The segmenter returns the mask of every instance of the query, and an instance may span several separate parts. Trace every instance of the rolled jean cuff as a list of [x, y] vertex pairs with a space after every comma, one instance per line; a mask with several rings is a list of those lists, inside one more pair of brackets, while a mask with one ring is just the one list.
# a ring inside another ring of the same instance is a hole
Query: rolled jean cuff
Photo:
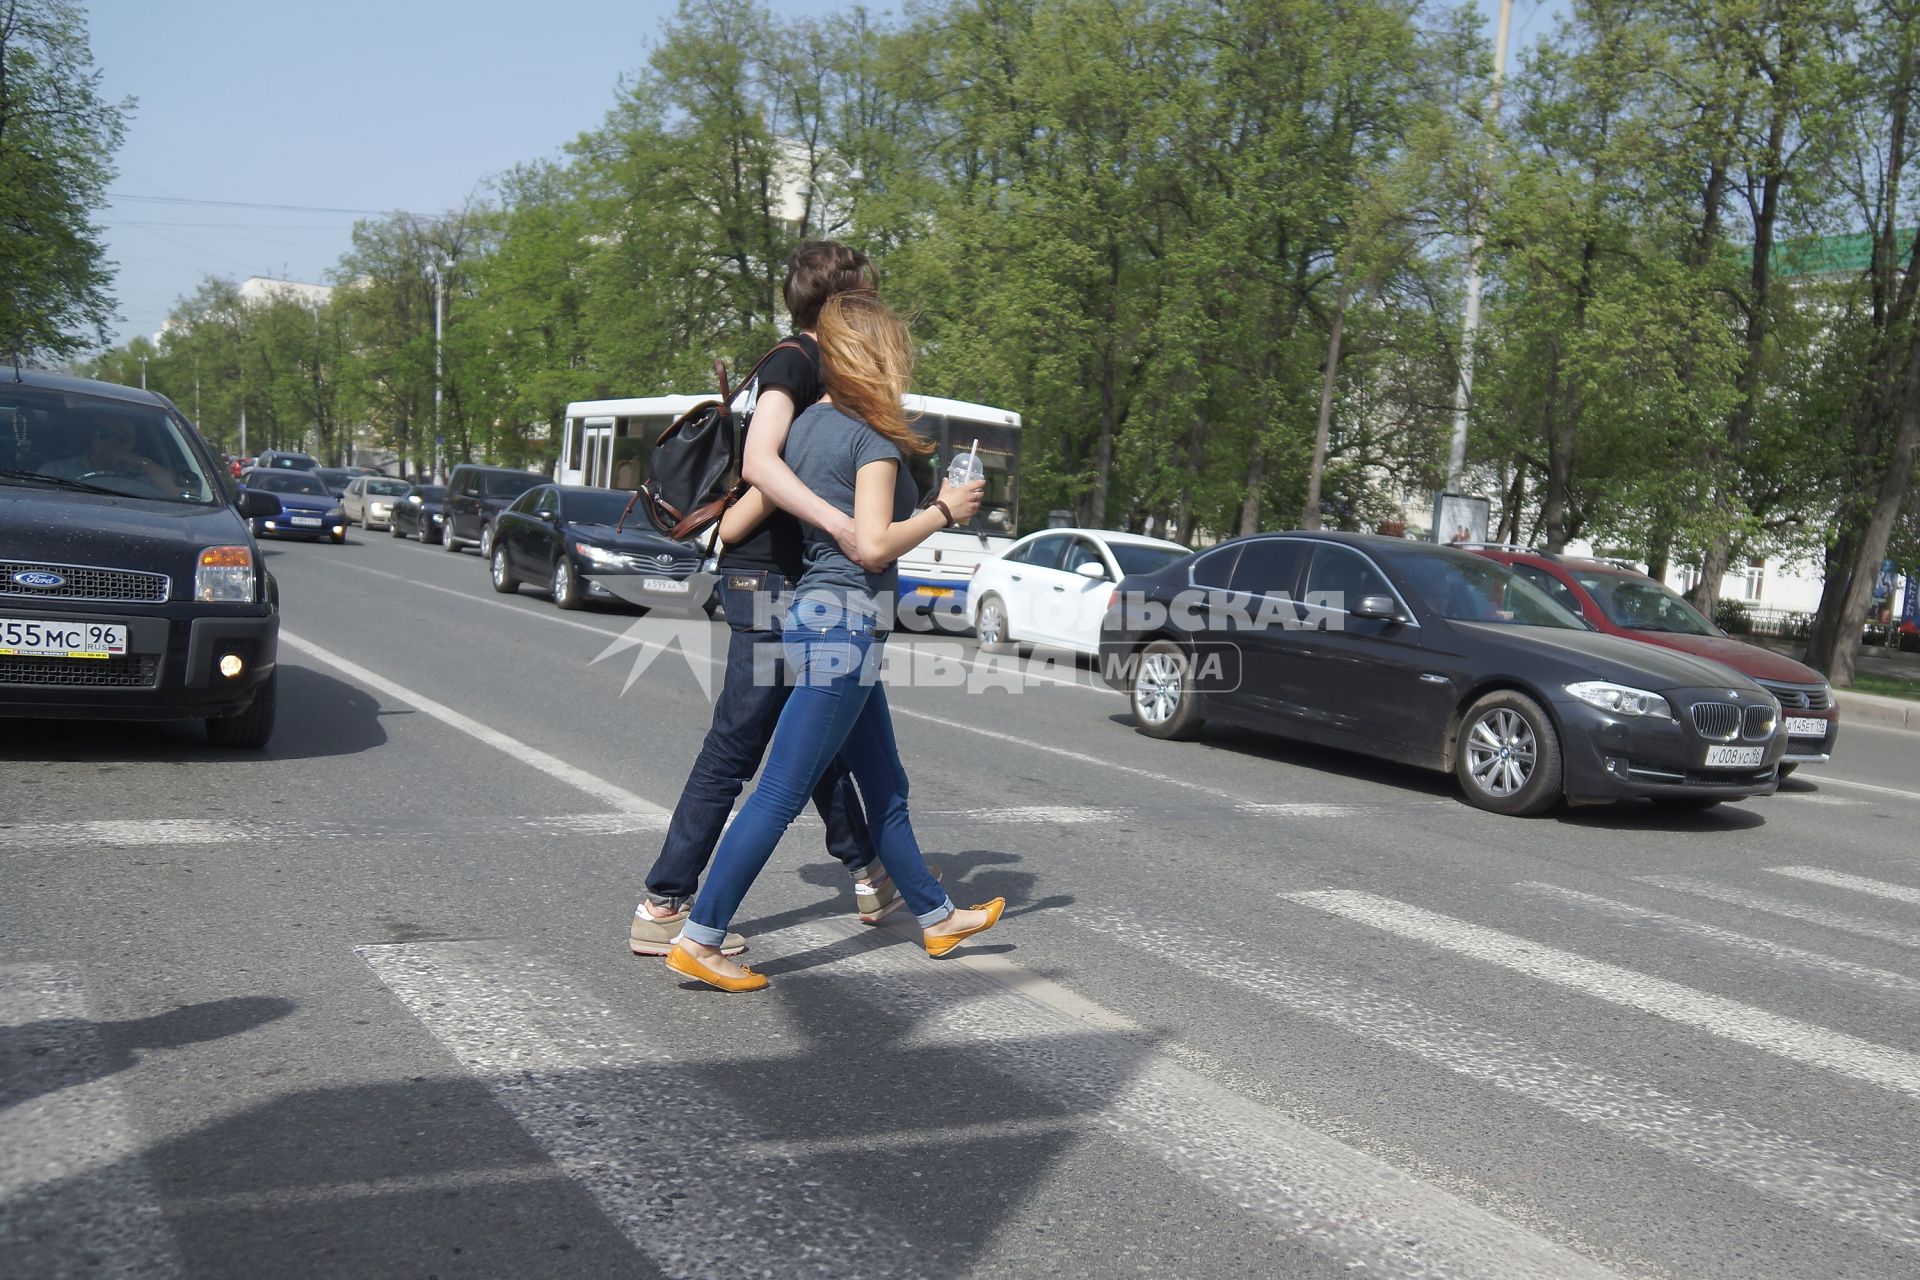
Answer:
[[[943, 895], [942, 905], [929, 912], [916, 914], [916, 920], [923, 928], [939, 923], [947, 918], [957, 910], [951, 898]], [[690, 935], [694, 926], [689, 925], [687, 930]]]
[[726, 930], [697, 924], [689, 919], [682, 927], [681, 934], [686, 939], [709, 947], [720, 948], [725, 944]]

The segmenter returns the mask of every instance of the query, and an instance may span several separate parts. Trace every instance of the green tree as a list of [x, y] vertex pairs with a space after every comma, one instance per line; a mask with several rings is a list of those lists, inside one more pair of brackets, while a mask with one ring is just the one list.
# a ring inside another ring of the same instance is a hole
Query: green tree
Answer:
[[4, 227], [4, 252], [0, 252], [0, 351], [61, 358], [106, 341], [106, 326], [113, 317], [112, 271], [91, 215], [105, 203], [105, 190], [132, 100], [110, 105], [99, 96], [102, 73], [94, 69], [81, 9], [67, 0], [0, 0], [0, 227]]

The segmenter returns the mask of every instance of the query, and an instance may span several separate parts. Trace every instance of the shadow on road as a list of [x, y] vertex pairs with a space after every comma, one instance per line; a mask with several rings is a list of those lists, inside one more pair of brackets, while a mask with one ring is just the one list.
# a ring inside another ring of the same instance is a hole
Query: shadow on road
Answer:
[[[295, 1009], [293, 1002], [279, 997], [252, 996], [228, 998], [183, 1006], [151, 1017], [101, 1022], [71, 1018], [47, 1019], [15, 1026], [0, 1026], [0, 1112], [57, 1089], [65, 1089], [114, 1074], [133, 1064], [145, 1050], [175, 1048], [236, 1035], [288, 1015]], [[75, 1046], [89, 1046], [77, 1054]]]
[[383, 744], [387, 739], [376, 700], [358, 687], [311, 668], [291, 665], [283, 655], [278, 667], [278, 704], [274, 736], [264, 750], [252, 751], [217, 748], [210, 744], [199, 721], [134, 721], [66, 720], [14, 721], [0, 741], [0, 761], [51, 763], [198, 763], [243, 760], [298, 760], [355, 754]]

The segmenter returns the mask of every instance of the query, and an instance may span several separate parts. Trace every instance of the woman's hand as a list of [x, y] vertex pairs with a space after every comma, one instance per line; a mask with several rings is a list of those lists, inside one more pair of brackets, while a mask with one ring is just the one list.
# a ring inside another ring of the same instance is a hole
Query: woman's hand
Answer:
[[943, 481], [938, 500], [951, 514], [953, 526], [969, 523], [979, 510], [983, 500], [985, 483], [983, 478], [960, 486], [953, 486]]

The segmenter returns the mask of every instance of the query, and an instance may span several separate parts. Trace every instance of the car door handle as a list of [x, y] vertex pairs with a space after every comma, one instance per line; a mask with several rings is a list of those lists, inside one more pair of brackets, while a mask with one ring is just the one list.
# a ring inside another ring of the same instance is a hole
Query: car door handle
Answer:
[[1021, 575], [1014, 574], [1009, 576], [1013, 582], [1017, 582], [1022, 581]]
[[1052, 588], [1054, 592], [1064, 593], [1066, 589], [1062, 586], [1056, 585]]

